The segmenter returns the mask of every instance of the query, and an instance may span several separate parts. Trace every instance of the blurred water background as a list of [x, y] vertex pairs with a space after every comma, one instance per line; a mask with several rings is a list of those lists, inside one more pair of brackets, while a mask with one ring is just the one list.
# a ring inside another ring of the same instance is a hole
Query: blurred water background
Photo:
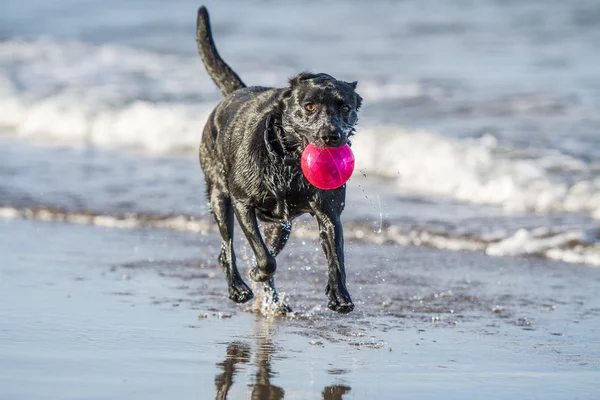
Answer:
[[[223, 57], [249, 85], [284, 86], [288, 78], [303, 70], [328, 73], [340, 79], [359, 81], [358, 92], [365, 98], [354, 148], [358, 169], [349, 185], [348, 206], [344, 216], [348, 238], [369, 243], [396, 243], [483, 251], [490, 255], [539, 256], [600, 266], [600, 3], [596, 1], [339, 1], [207, 1], [217, 45]], [[4, 217], [30, 217], [122, 226], [142, 225], [203, 232], [212, 228], [195, 153], [206, 117], [221, 98], [196, 53], [194, 33], [197, 1], [167, 1], [4, 0], [0, 6], [0, 204]], [[301, 221], [297, 234], [312, 236]]]

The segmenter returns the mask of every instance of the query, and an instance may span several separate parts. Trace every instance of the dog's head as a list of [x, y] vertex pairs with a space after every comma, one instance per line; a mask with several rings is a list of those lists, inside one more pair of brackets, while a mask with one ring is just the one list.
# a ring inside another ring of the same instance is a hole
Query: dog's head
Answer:
[[348, 143], [348, 139], [354, 133], [354, 127], [358, 120], [358, 113], [362, 99], [355, 91], [357, 82], [344, 82], [322, 73], [316, 74], [304, 72], [299, 74], [290, 80], [290, 87], [284, 92], [283, 101], [284, 110], [281, 114], [281, 125], [286, 135], [294, 135], [304, 148], [309, 142], [319, 147], [337, 147]]

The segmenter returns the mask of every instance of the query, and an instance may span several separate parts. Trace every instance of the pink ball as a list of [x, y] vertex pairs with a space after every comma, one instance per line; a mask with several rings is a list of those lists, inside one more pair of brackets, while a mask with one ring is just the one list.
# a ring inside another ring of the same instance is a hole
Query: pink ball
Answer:
[[355, 162], [354, 156], [349, 146], [320, 148], [309, 143], [304, 150], [301, 159], [301, 167], [304, 175], [309, 182], [318, 188], [328, 190], [335, 189], [346, 183], [353, 173]]

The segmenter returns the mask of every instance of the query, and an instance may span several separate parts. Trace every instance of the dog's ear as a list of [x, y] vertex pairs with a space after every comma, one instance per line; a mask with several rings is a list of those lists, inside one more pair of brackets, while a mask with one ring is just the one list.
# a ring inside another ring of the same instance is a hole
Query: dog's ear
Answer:
[[318, 76], [319, 75], [306, 71], [305, 71], [298, 74], [289, 80], [290, 87], [292, 88], [297, 87], [300, 83], [300, 82], [305, 80], [312, 79]]
[[[362, 97], [355, 92], [356, 109], [358, 110], [360, 107], [362, 103]], [[352, 81], [354, 82], [343, 82], [350, 86], [354, 89], [358, 88], [357, 87], [358, 82], [356, 81]]]
[[[362, 98], [359, 94], [355, 92], [356, 110], [358, 111], [362, 104]], [[357, 87], [358, 82], [356, 81], [352, 81], [354, 82], [345, 82], [349, 85], [354, 89], [358, 88]]]
[[289, 86], [292, 88], [296, 87], [299, 83], [301, 79], [300, 78], [301, 74], [299, 74], [289, 79]]
[[[282, 94], [282, 98], [287, 99], [289, 99], [292, 95], [292, 88], [290, 87], [288, 87], [284, 89]], [[290, 83], [291, 85], [291, 81], [290, 79]]]
[[305, 72], [300, 73], [294, 77], [289, 80], [290, 85], [293, 89], [295, 87], [302, 81], [314, 79], [316, 83], [320, 83], [321, 84], [328, 81], [335, 81], [335, 78], [330, 75], [323, 73], [314, 73], [305, 71]]

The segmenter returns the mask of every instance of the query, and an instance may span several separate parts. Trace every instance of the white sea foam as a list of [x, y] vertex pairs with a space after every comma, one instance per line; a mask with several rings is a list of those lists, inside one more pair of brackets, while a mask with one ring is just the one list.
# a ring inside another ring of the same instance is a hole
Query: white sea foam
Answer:
[[[384, 126], [377, 128], [361, 129], [355, 140], [354, 150], [358, 168], [393, 178], [398, 186], [405, 190], [428, 194], [440, 195], [474, 203], [499, 205], [509, 212], [589, 212], [600, 218], [600, 177], [592, 175], [589, 165], [579, 160], [555, 151], [541, 151], [524, 154], [517, 149], [499, 145], [495, 137], [488, 135], [478, 139], [461, 140], [444, 137], [427, 131], [411, 131], [394, 126]], [[574, 174], [585, 177], [572, 184], [569, 177]]]
[[555, 232], [547, 228], [539, 228], [531, 230], [520, 229], [511, 236], [487, 246], [486, 251], [487, 255], [502, 256], [520, 256], [533, 255], [542, 256], [566, 262], [577, 263], [584, 263], [592, 265], [600, 265], [600, 248], [594, 239], [589, 238], [584, 231], [578, 230], [567, 230], [560, 232]]
[[[20, 137], [70, 144], [139, 149], [154, 153], [195, 150], [207, 117], [219, 98], [219, 94], [202, 68], [199, 58], [155, 53], [116, 45], [92, 45], [74, 42], [62, 43], [47, 39], [33, 41], [11, 40], [0, 42], [0, 126]], [[422, 130], [408, 130], [396, 125], [378, 126], [361, 125], [353, 146], [359, 170], [393, 178], [394, 184], [404, 191], [443, 196], [473, 203], [497, 205], [509, 212], [586, 212], [600, 219], [600, 176], [593, 172], [600, 170], [598, 163], [585, 161], [551, 150], [523, 150], [498, 141], [493, 135], [486, 135], [478, 139], [457, 139]], [[364, 97], [375, 102], [392, 98], [418, 97], [423, 95], [423, 88], [417, 84], [361, 82]], [[259, 71], [246, 73], [248, 82], [267, 85], [283, 83], [290, 72], [282, 69], [271, 73]]]
[[[48, 40], [28, 42], [14, 40], [0, 43], [0, 125], [10, 128], [21, 137], [42, 139], [77, 145], [84, 144], [119, 147], [133, 147], [155, 152], [166, 152], [194, 147], [198, 140], [208, 113], [217, 100], [217, 92], [208, 78], [197, 80], [195, 76], [201, 66], [193, 60], [175, 56], [158, 54], [116, 46], [94, 46], [77, 43], [63, 44]], [[183, 100], [194, 96], [195, 102]]]
[[[565, 229], [556, 232], [546, 228], [539, 228], [531, 230], [521, 229], [513, 234], [490, 240], [482, 238], [474, 238], [469, 235], [463, 236], [452, 235], [430, 231], [424, 228], [390, 225], [380, 232], [373, 231], [370, 226], [363, 226], [356, 222], [348, 226], [345, 235], [346, 239], [377, 244], [392, 243], [404, 246], [408, 245], [423, 246], [452, 250], [483, 251], [492, 256], [540, 256], [571, 263], [583, 263], [600, 267], [600, 246], [597, 240], [578, 229]], [[93, 225], [118, 229], [131, 229], [140, 227], [206, 234], [216, 233], [216, 228], [210, 217], [205, 219], [182, 215], [172, 216], [148, 215], [120, 215], [100, 214], [89, 212], [66, 212], [59, 210], [40, 208], [35, 209], [25, 208], [0, 207], [0, 218], [12, 219], [20, 218]], [[316, 230], [298, 223], [294, 229], [294, 237], [303, 239], [318, 240], [318, 234]], [[267, 312], [270, 308], [263, 304], [263, 311]]]

